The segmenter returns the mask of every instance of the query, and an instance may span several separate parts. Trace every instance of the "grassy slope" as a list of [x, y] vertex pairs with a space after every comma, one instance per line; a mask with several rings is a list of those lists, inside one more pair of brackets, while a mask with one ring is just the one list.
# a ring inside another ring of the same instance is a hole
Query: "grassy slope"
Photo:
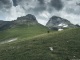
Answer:
[[14, 27], [16, 28], [12, 28], [2, 31], [0, 31], [0, 41], [6, 40], [10, 38], [17, 38], [15, 37], [20, 38], [26, 38], [35, 36], [41, 34], [46, 33], [48, 30], [49, 29], [39, 24], [36, 25], [33, 25], [29, 26], [25, 25]]
[[[0, 60], [66, 60], [68, 56], [69, 59], [80, 59], [80, 28], [78, 29], [71, 29], [60, 32], [51, 33], [47, 34], [48, 33], [40, 35], [39, 35], [29, 39], [25, 39], [23, 40], [17, 41], [10, 43], [0, 45]], [[54, 51], [51, 52], [49, 49], [49, 47], [53, 47]]]

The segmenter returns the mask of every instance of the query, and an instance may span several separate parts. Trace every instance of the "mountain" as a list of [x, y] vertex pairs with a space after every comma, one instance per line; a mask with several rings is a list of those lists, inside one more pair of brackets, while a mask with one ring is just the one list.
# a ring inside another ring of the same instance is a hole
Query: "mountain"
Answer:
[[38, 24], [38, 23], [35, 16], [30, 14], [28, 14], [28, 15], [16, 18], [18, 19], [16, 20], [14, 20], [13, 23], [17, 25], [25, 24], [30, 25]]
[[55, 29], [68, 28], [75, 28], [76, 26], [71, 23], [71, 22], [66, 19], [56, 16], [52, 16], [46, 25], [46, 26], [51, 29]]
[[0, 31], [3, 30], [7, 29], [8, 28], [9, 28], [12, 23], [11, 21], [6, 21], [0, 20]]
[[75, 28], [77, 29], [69, 29], [59, 32], [44, 33], [44, 34], [37, 35], [31, 38], [27, 39], [19, 39], [15, 41], [3, 44], [0, 44], [0, 60], [67, 60], [76, 59], [80, 59], [80, 28]]
[[28, 14], [28, 15], [20, 17], [17, 18], [17, 20], [9, 21], [4, 21], [0, 20], [0, 30], [4, 30], [10, 28], [17, 27], [15, 26], [27, 25], [27, 26], [32, 25], [39, 24], [37, 21], [35, 16], [30, 14]]
[[[0, 30], [0, 60], [65, 60], [80, 59], [80, 28], [74, 28], [74, 25], [69, 22], [68, 20], [58, 17], [57, 18], [53, 18], [51, 23], [55, 23], [54, 26], [49, 25], [51, 26], [50, 28], [56, 27], [58, 25], [57, 29], [58, 28], [66, 28], [68, 27], [73, 29], [65, 29], [65, 30], [60, 32], [58, 31], [54, 31], [50, 30], [46, 27], [38, 23], [36, 19], [33, 15], [30, 14], [28, 15], [17, 18], [18, 19], [10, 22], [11, 21], [0, 21], [0, 25], [1, 29], [3, 29], [1, 32]], [[59, 18], [60, 18], [60, 20], [56, 19]], [[57, 22], [55, 21], [58, 20]], [[2, 28], [4, 27], [4, 29]], [[53, 20], [54, 19], [54, 22]]]
[[29, 26], [37, 24], [39, 24], [37, 21], [35, 16], [31, 14], [28, 14], [28, 15], [16, 18], [18, 19], [13, 21], [12, 22], [11, 27], [21, 26], [25, 25], [24, 26], [26, 25]]
[[40, 34], [47, 33], [48, 29], [48, 28], [38, 23], [35, 16], [30, 14], [28, 14], [28, 15], [20, 17], [17, 18], [17, 20], [11, 21], [0, 21], [0, 41], [3, 41], [9, 39], [18, 37], [16, 38], [27, 38], [35, 36]]

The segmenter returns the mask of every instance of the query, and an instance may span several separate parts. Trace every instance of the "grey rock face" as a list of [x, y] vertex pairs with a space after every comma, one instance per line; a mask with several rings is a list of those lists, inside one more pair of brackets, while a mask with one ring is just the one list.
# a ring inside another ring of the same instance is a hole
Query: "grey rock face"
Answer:
[[52, 16], [46, 25], [47, 27], [51, 29], [55, 28], [59, 28], [57, 29], [62, 28], [75, 28], [76, 26], [71, 23], [71, 22], [66, 19], [60, 18], [62, 17], [54, 16], [53, 17]]
[[75, 26], [79, 27], [80, 29], [80, 25], [76, 24]]
[[37, 24], [38, 23], [35, 16], [30, 14], [28, 14], [28, 15], [16, 18], [18, 19], [14, 21], [14, 24], [29, 24], [27, 25], [31, 24], [34, 25], [32, 24]]
[[33, 25], [38, 24], [38, 23], [35, 16], [30, 14], [28, 14], [28, 15], [16, 18], [18, 19], [11, 22], [13, 22], [11, 26], [13, 28], [17, 26], [26, 26], [24, 25], [29, 26]]

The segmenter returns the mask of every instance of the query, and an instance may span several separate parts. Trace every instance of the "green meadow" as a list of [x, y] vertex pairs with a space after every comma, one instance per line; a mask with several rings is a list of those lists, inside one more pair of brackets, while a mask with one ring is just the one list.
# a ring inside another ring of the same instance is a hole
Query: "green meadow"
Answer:
[[[0, 32], [0, 39], [2, 39], [1, 42], [7, 39], [12, 38], [17, 38], [15, 37], [19, 38], [15, 41], [8, 43], [0, 44], [0, 60], [67, 60], [76, 59], [80, 59], [80, 28], [71, 29], [67, 29], [59, 32], [55, 31], [56, 32], [52, 31], [54, 32], [51, 31], [50, 33], [47, 33], [48, 29], [46, 27], [39, 25], [35, 25], [37, 26], [25, 27], [27, 26], [21, 27], [19, 27], [6, 30], [4, 32]], [[53, 51], [51, 51], [49, 47], [52, 47], [53, 49]]]

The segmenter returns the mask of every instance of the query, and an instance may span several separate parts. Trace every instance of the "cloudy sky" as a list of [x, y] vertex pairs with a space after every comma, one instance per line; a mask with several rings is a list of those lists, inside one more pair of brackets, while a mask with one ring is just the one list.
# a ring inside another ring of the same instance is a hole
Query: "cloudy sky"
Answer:
[[51, 16], [59, 16], [63, 18], [68, 19], [70, 21], [75, 24], [80, 24], [80, 0], [0, 0], [0, 20], [5, 20], [9, 21], [14, 20], [18, 17], [28, 15], [26, 14], [31, 14], [35, 15], [38, 21], [39, 22], [45, 25], [47, 21], [48, 21]]

